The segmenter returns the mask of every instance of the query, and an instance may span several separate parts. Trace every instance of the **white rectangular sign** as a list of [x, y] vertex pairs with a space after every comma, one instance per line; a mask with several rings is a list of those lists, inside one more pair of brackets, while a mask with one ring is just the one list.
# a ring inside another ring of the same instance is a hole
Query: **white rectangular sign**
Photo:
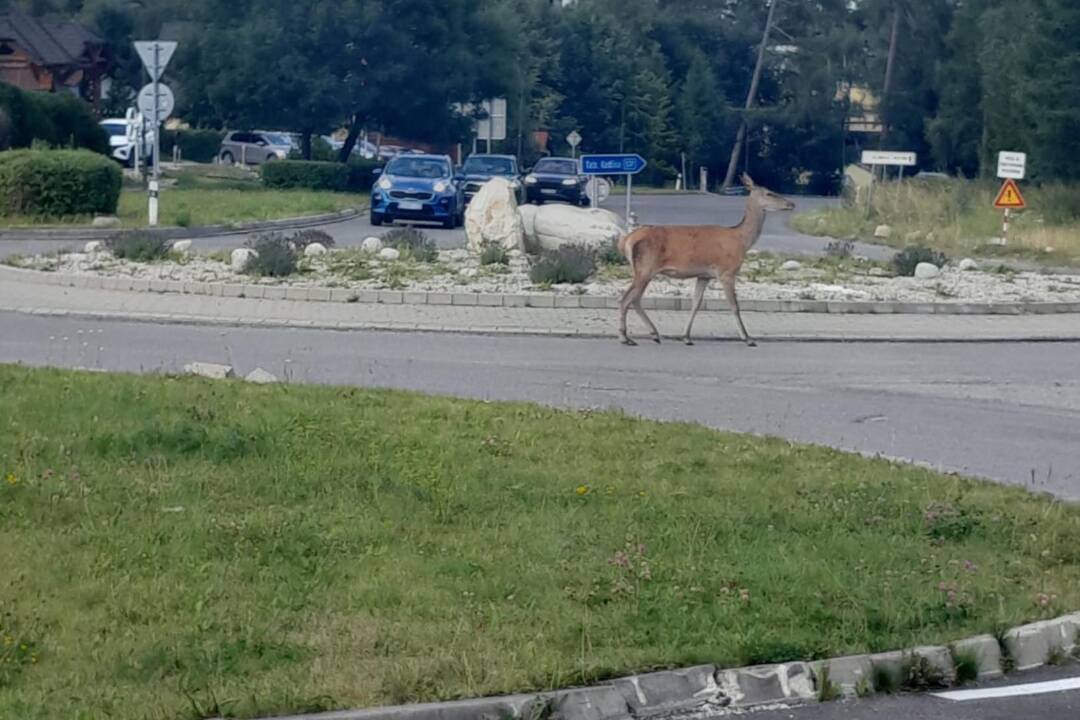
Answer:
[[1024, 179], [1026, 172], [1026, 154], [1019, 152], [1010, 152], [1004, 151], [999, 153], [997, 174], [998, 178], [1019, 180]]
[[863, 165], [914, 166], [917, 164], [917, 154], [913, 152], [897, 151], [863, 151], [861, 160]]
[[505, 98], [494, 98], [496, 99], [483, 101], [482, 106], [483, 112], [487, 117], [476, 122], [477, 136], [479, 140], [505, 140], [507, 136], [507, 102]]

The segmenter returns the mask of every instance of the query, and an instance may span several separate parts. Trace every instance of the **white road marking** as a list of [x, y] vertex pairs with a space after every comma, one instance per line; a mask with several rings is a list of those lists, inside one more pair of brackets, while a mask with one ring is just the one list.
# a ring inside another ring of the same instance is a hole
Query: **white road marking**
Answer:
[[1010, 686], [973, 690], [968, 690], [934, 693], [932, 696], [959, 702], [1052, 693], [1074, 690], [1080, 690], [1080, 677], [1059, 680]]

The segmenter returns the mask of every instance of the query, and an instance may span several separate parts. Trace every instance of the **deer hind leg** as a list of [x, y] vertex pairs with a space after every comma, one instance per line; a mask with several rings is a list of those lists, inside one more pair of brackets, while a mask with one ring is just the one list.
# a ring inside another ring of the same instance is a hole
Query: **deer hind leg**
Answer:
[[709, 284], [709, 279], [703, 277], [696, 280], [693, 303], [689, 320], [684, 335], [683, 339], [686, 345], [690, 346], [694, 345], [691, 336], [691, 332], [694, 321], [703, 304], [705, 292]]
[[749, 335], [742, 320], [735, 289], [735, 279], [734, 275], [723, 275], [721, 280], [727, 300], [735, 318], [741, 339], [750, 347], [756, 347], [756, 343]]
[[640, 304], [640, 300], [652, 278], [638, 276], [634, 278], [633, 282], [621, 299], [619, 311], [619, 333], [623, 344], [632, 346], [637, 344], [627, 334], [626, 314], [632, 306], [649, 328], [654, 340], [659, 343], [660, 339], [659, 332], [645, 313]]

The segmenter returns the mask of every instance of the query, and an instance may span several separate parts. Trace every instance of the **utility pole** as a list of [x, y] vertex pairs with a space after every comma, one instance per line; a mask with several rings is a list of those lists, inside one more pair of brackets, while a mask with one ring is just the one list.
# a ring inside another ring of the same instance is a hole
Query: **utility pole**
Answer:
[[750, 87], [744, 107], [744, 117], [738, 131], [734, 147], [730, 158], [726, 176], [722, 185], [722, 189], [728, 189], [734, 180], [747, 132], [747, 121], [745, 116], [753, 107], [756, 102], [768, 42], [773, 26], [776, 8], [781, 0], [771, 0], [765, 27], [759, 49]]
[[[882, 105], [881, 110], [887, 110], [887, 103], [892, 87], [898, 40], [898, 34], [901, 11], [901, 4], [898, 0], [894, 0], [894, 10], [890, 36], [890, 43], [887, 58], [885, 76], [881, 101]], [[882, 130], [879, 136], [879, 149], [882, 149], [888, 133], [888, 124], [887, 119], [882, 111]]]

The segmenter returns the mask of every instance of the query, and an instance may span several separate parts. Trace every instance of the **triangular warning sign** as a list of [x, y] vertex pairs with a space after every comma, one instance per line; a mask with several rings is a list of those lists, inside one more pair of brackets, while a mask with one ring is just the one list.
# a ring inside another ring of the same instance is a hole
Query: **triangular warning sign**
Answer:
[[1022, 209], [1026, 207], [1026, 203], [1016, 183], [1013, 179], [1009, 179], [1004, 182], [994, 202], [994, 207], [998, 209]]

